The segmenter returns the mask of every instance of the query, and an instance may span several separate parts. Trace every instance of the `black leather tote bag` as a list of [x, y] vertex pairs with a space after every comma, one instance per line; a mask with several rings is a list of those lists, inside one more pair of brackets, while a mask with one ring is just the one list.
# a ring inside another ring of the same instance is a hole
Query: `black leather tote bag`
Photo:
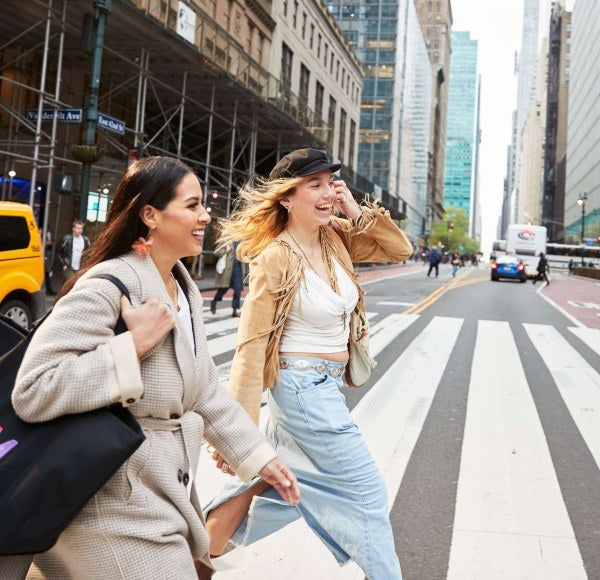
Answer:
[[[12, 406], [11, 395], [18, 370], [34, 330], [29, 334], [2, 317], [0, 321], [0, 498], [0, 555], [32, 554], [46, 551], [54, 545], [62, 532], [91, 498], [141, 444], [145, 438], [141, 428], [129, 410], [118, 404], [91, 412], [64, 416], [51, 421], [39, 423], [26, 423], [17, 416]], [[111, 275], [99, 275], [112, 281], [129, 299], [129, 292], [119, 279]], [[114, 333], [118, 334], [128, 330], [121, 316]]]

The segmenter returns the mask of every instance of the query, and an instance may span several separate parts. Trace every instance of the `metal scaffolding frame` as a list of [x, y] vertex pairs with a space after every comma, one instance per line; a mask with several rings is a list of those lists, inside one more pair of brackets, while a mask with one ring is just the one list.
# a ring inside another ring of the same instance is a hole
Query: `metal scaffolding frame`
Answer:
[[[92, 183], [109, 186], [123, 174], [129, 156], [160, 155], [177, 156], [192, 166], [202, 180], [206, 192], [216, 190], [223, 199], [215, 210], [228, 213], [237, 188], [257, 171], [263, 171], [271, 167], [282, 151], [304, 146], [326, 149], [328, 126], [318, 125], [305, 109], [301, 116], [288, 97], [284, 103], [276, 80], [262, 70], [259, 79], [268, 79], [258, 88], [259, 96], [250, 89], [258, 83], [244, 83], [249, 77], [247, 64], [241, 77], [221, 67], [172, 31], [170, 22], [161, 22], [151, 17], [152, 0], [111, 0], [80, 0], [30, 0], [5, 7], [0, 27], [0, 172], [4, 177], [17, 162], [30, 174], [30, 204], [35, 205], [35, 190], [39, 181], [47, 187], [45, 206], [42, 210], [44, 235], [48, 227], [48, 216], [55, 210], [55, 239], [62, 198], [53, 182], [57, 172], [72, 175], [76, 183], [85, 162], [92, 167]], [[107, 3], [109, 8], [103, 40], [102, 70], [99, 81], [98, 110], [112, 118], [124, 121], [124, 134], [98, 129], [95, 136], [95, 151], [83, 150], [85, 117], [80, 125], [61, 123], [57, 114], [52, 115], [51, 128], [45, 127], [44, 110], [86, 109], [91, 60], [85, 45], [90, 42], [88, 26]], [[2, 198], [6, 197], [6, 181], [2, 180]], [[28, 115], [25, 109], [36, 109], [38, 114]]]

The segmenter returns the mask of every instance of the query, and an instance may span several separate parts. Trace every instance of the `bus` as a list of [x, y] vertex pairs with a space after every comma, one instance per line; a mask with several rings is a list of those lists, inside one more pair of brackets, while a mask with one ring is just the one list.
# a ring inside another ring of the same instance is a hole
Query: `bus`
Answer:
[[547, 259], [550, 268], [568, 268], [568, 264], [572, 259], [575, 266], [580, 266], [582, 263], [582, 248], [583, 250], [583, 262], [587, 267], [590, 263], [597, 268], [600, 264], [600, 246], [583, 246], [579, 244], [566, 244], [549, 242], [547, 245]]
[[528, 224], [513, 224], [508, 226], [508, 230], [506, 244], [506, 253], [517, 256], [524, 264], [526, 272], [529, 277], [536, 275], [540, 252], [547, 253], [547, 227]]

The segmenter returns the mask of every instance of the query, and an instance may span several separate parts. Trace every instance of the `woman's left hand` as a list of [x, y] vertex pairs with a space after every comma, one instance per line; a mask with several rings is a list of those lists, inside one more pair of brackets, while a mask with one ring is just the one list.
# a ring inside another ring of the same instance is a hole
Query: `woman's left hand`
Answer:
[[335, 196], [333, 201], [349, 219], [356, 220], [361, 214], [361, 210], [359, 205], [354, 198], [349, 188], [343, 180], [335, 180], [333, 183], [333, 188]]
[[299, 505], [300, 500], [300, 492], [296, 478], [292, 472], [287, 466], [277, 459], [273, 459], [258, 473], [264, 481], [272, 485], [283, 499], [293, 506]]

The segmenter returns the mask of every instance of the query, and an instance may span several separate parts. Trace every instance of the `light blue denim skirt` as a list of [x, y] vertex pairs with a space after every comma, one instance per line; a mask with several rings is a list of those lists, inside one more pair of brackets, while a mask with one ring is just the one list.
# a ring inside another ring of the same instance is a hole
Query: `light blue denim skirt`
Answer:
[[[341, 390], [344, 365], [316, 358], [280, 357], [281, 365], [274, 388], [268, 391], [269, 421], [266, 434], [270, 442], [276, 449], [280, 459], [290, 467], [297, 477], [301, 493], [301, 501], [298, 507], [289, 506], [272, 487], [253, 501], [249, 513], [230, 541], [236, 545], [248, 545], [302, 517], [332, 553], [340, 565], [352, 560], [360, 566], [369, 580], [397, 580], [402, 578], [388, 514], [387, 494], [383, 480], [349, 411]], [[234, 476], [206, 508], [205, 514], [230, 498], [248, 489], [256, 480], [246, 485]]]

